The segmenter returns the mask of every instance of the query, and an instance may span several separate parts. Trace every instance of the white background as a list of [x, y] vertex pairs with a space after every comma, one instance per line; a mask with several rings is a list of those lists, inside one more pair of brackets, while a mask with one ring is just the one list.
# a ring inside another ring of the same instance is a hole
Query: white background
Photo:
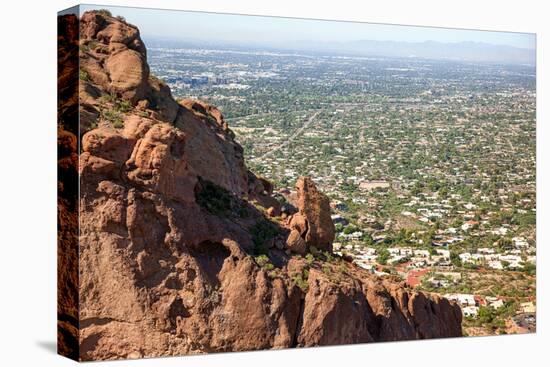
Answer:
[[[0, 216], [0, 364], [4, 366], [66, 366], [74, 363], [55, 354], [56, 318], [56, 11], [75, 5], [72, 1], [40, 1], [8, 0], [2, 4], [0, 56]], [[538, 106], [537, 110], [538, 246], [538, 331], [536, 335], [470, 338], [318, 348], [297, 350], [252, 352], [135, 361], [105, 362], [103, 366], [259, 366], [336, 365], [477, 366], [548, 365], [549, 334], [548, 313], [548, 241], [549, 168], [547, 163], [549, 130], [546, 124], [549, 114], [549, 61], [550, 38], [548, 12], [544, 7], [545, 1], [517, 1], [457, 0], [453, 1], [393, 0], [364, 1], [279, 0], [123, 1], [103, 1], [107, 5], [127, 5], [173, 9], [214, 11], [249, 14], [335, 19], [510, 31], [537, 32], [537, 58]]]

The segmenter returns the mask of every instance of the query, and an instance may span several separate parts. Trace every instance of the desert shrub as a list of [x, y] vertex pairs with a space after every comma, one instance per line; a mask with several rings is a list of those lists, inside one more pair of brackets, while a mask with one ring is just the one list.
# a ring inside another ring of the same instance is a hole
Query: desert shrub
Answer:
[[106, 120], [110, 122], [114, 128], [121, 128], [124, 126], [121, 114], [117, 111], [113, 109], [103, 109], [101, 112], [101, 116]]
[[116, 94], [112, 92], [113, 93], [105, 94], [99, 97], [98, 101], [101, 103], [113, 103], [115, 102], [117, 98]]
[[316, 246], [310, 246], [309, 249], [310, 253], [316, 258], [322, 259], [322, 253], [318, 250]]
[[210, 181], [199, 178], [199, 183], [195, 195], [197, 203], [211, 213], [217, 215], [225, 215], [229, 213], [231, 209], [231, 193], [224, 188]]
[[125, 100], [116, 100], [115, 105], [115, 109], [116, 109], [120, 112], [125, 113], [131, 110], [132, 106], [129, 101]]
[[293, 283], [297, 286], [306, 294], [309, 288], [308, 280], [309, 276], [309, 269], [305, 268], [299, 273], [295, 274], [292, 278]]
[[99, 102], [103, 104], [112, 104], [112, 108], [116, 111], [120, 113], [124, 113], [128, 112], [132, 109], [132, 105], [129, 101], [118, 98], [117, 94], [113, 92], [112, 93], [103, 95], [99, 98]]
[[255, 259], [256, 263], [261, 267], [265, 266], [270, 261], [267, 255], [263, 254], [262, 255], [256, 256]]
[[332, 273], [332, 269], [329, 265], [325, 263], [325, 264], [322, 265], [322, 271], [325, 275], [330, 276]]
[[92, 40], [85, 45], [86, 49], [86, 51], [91, 50], [95, 50], [97, 47], [99, 42]]
[[118, 129], [119, 128], [123, 128], [124, 126], [124, 124], [122, 120], [121, 119], [117, 119], [111, 123], [113, 127]]
[[79, 70], [79, 79], [83, 81], [90, 81], [90, 77], [88, 73], [84, 70], [80, 69], [82, 70]]
[[324, 250], [323, 255], [326, 261], [331, 262], [336, 259], [334, 257], [329, 251], [325, 251]]
[[109, 10], [105, 9], [100, 9], [96, 11], [96, 13], [101, 15], [106, 16], [112, 17], [112, 13]]
[[278, 231], [274, 224], [264, 218], [258, 221], [250, 230], [250, 231], [255, 248], [255, 253], [259, 255], [260, 254], [266, 254], [268, 250], [265, 245], [266, 241], [267, 241], [275, 237], [278, 233]]
[[256, 263], [261, 267], [267, 271], [271, 271], [275, 269], [275, 267], [270, 261], [270, 260], [267, 255], [263, 254], [262, 255], [256, 256], [255, 259]]

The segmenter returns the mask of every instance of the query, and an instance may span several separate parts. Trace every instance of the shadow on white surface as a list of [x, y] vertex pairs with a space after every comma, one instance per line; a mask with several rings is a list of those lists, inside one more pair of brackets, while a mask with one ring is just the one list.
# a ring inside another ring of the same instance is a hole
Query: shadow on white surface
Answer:
[[44, 350], [45, 350], [50, 353], [57, 354], [57, 345], [56, 341], [36, 341], [36, 345]]

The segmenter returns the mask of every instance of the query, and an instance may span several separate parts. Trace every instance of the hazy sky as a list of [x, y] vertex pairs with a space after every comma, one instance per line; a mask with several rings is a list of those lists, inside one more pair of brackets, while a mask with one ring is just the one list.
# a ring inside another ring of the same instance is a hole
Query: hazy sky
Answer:
[[81, 11], [100, 8], [109, 9], [113, 15], [122, 15], [129, 22], [139, 27], [142, 37], [164, 37], [176, 39], [223, 41], [264, 42], [317, 41], [345, 41], [366, 40], [420, 42], [426, 41], [453, 42], [471, 41], [533, 49], [536, 45], [535, 35], [527, 33], [497, 32], [464, 30], [424, 27], [402, 26], [348, 22], [337, 22], [270, 17], [248, 16], [152, 9], [82, 5]]

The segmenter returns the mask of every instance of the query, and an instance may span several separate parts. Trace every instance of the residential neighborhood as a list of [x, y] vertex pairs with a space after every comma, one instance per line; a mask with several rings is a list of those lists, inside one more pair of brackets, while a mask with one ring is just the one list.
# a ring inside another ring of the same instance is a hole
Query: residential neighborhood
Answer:
[[399, 276], [410, 288], [443, 296], [460, 304], [464, 317], [464, 331], [467, 336], [522, 332], [533, 329], [536, 322], [536, 281], [535, 70], [528, 65], [481, 64], [417, 58], [391, 58], [342, 55], [312, 55], [305, 52], [281, 52], [251, 49], [172, 47], [157, 41], [148, 49], [152, 72], [168, 82], [176, 96], [200, 98], [220, 107], [238, 142], [243, 146], [247, 165], [252, 171], [272, 181], [282, 200], [292, 190], [299, 176], [312, 176], [319, 188], [330, 197], [333, 221], [337, 232], [334, 248], [338, 254], [351, 257], [357, 265], [380, 277]]

